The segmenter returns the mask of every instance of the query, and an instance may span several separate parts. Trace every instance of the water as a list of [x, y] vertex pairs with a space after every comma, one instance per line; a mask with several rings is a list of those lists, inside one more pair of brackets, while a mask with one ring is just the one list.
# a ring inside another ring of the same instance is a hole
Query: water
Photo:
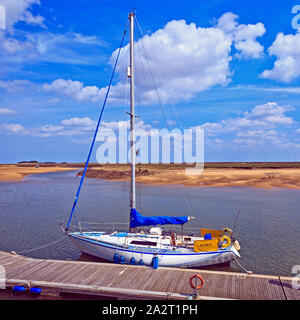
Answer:
[[[159, 186], [137, 185], [137, 207], [144, 215], [193, 215], [197, 218], [186, 225], [195, 228], [214, 228], [233, 227], [238, 210], [241, 210], [235, 231], [235, 235], [241, 246], [241, 264], [247, 269], [256, 273], [292, 276], [291, 270], [294, 265], [300, 264], [299, 243], [300, 217], [299, 219], [300, 195], [300, 190], [278, 189], [266, 190], [243, 187], [209, 188], [174, 186]], [[61, 172], [34, 175], [28, 176], [23, 182], [0, 182], [0, 250], [21, 252], [25, 255], [36, 258], [46, 258], [67, 260], [86, 259], [92, 258], [82, 256], [75, 246], [64, 235], [58, 223], [67, 222], [79, 181], [74, 172]], [[86, 221], [101, 222], [119, 222], [128, 223], [129, 182], [119, 182], [96, 179], [85, 179], [78, 206], [81, 215]], [[240, 270], [236, 263], [232, 261], [231, 266], [214, 267], [218, 270], [236, 271]], [[56, 240], [60, 240], [50, 247], [42, 247]], [[38, 247], [42, 248], [32, 251], [27, 250]]]

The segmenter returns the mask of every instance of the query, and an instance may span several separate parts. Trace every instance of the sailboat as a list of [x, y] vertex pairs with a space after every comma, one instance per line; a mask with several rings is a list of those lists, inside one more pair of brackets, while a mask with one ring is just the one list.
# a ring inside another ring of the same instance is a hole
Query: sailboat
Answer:
[[[126, 231], [115, 231], [110, 233], [94, 231], [70, 231], [70, 224], [78, 199], [80, 191], [92, 151], [111, 83], [110, 83], [98, 122], [94, 137], [86, 163], [75, 198], [69, 220], [65, 229], [65, 233], [78, 248], [82, 252], [111, 262], [120, 263], [136, 264], [150, 266], [187, 267], [199, 267], [224, 263], [240, 258], [238, 241], [233, 238], [232, 231], [228, 228], [217, 230], [202, 228], [200, 235], [178, 235], [174, 232], [164, 232], [160, 226], [165, 225], [184, 225], [194, 217], [187, 216], [176, 217], [168, 216], [157, 216], [147, 217], [138, 212], [136, 206], [136, 193], [135, 170], [136, 154], [134, 134], [135, 134], [134, 89], [134, 52], [133, 48], [134, 44], [134, 19], [135, 13], [130, 12], [128, 16], [130, 28], [130, 64], [127, 71], [127, 75], [130, 79], [130, 118], [131, 140], [131, 172], [130, 195], [130, 228]], [[139, 230], [138, 228], [147, 226], [152, 228], [147, 231]], [[123, 39], [117, 57], [116, 64], [118, 59]]]

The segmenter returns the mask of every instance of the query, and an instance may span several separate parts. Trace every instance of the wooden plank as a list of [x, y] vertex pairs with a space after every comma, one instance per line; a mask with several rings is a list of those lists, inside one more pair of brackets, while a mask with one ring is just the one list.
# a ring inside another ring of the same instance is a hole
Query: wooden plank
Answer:
[[[85, 275], [90, 275], [92, 266], [80, 266], [76, 269], [78, 270], [74, 269], [74, 271], [70, 270], [68, 275], [65, 275], [61, 280], [64, 282], [75, 283], [79, 283], [86, 284]], [[59, 279], [58, 277], [56, 281], [60, 281], [60, 277]]]
[[15, 262], [16, 263], [11, 263], [11, 264], [5, 267], [6, 271], [6, 277], [9, 278], [15, 277], [17, 276], [26, 270], [30, 269], [39, 264], [43, 261], [41, 260], [36, 260], [38, 261], [24, 259], [24, 260], [17, 259]]
[[[291, 279], [286, 277], [279, 277], [283, 290], [287, 300], [300, 300], [300, 288], [297, 289], [295, 288], [295, 284], [294, 282], [294, 287], [293, 289], [293, 284]], [[299, 288], [299, 280], [296, 284]]]
[[38, 266], [29, 270], [28, 270], [18, 276], [20, 277], [31, 280], [42, 281], [47, 281], [51, 282], [52, 280], [56, 278], [59, 273], [59, 269], [61, 266], [61, 264], [46, 260], [44, 264], [41, 264]]
[[[1, 265], [9, 265], [11, 263], [16, 261], [17, 257], [11, 254], [7, 255], [2, 255], [1, 253], [0, 258]], [[20, 257], [19, 255], [19, 259], [25, 259], [24, 257]]]
[[65, 282], [64, 279], [65, 279], [71, 275], [77, 270], [81, 268], [83, 268], [86, 266], [80, 266], [76, 265], [59, 263], [59, 264], [56, 265], [56, 272], [52, 274], [51, 281], [54, 282]]
[[111, 287], [115, 286], [116, 287], [134, 289], [141, 289], [142, 286], [140, 284], [144, 282], [145, 278], [145, 271], [142, 269], [137, 268], [135, 269], [131, 269], [133, 268], [128, 269], [123, 268], [123, 270], [121, 270], [117, 273], [115, 275], [111, 280], [108, 286]]
[[[155, 270], [151, 269], [150, 269], [145, 273], [144, 274], [144, 278], [142, 282], [141, 283], [141, 287], [139, 287], [143, 290], [150, 290], [154, 291], [160, 284], [163, 288], [164, 287], [165, 279], [162, 277], [164, 277], [164, 273], [162, 269]], [[166, 291], [168, 290], [163, 290]]]
[[224, 298], [253, 300], [280, 299], [300, 300], [300, 290], [292, 289], [292, 277], [283, 277], [264, 275], [246, 275], [238, 273], [171, 268], [160, 268], [155, 270], [144, 266], [120, 265], [104, 263], [77, 261], [61, 261], [26, 258], [18, 255], [0, 252], [0, 264], [6, 269], [7, 283], [42, 283], [48, 288], [55, 288], [59, 291], [63, 288], [69, 292], [83, 292], [97, 295], [102, 294], [112, 297], [120, 296], [128, 298], [133, 297], [145, 300], [147, 297], [166, 298], [173, 296], [179, 299], [186, 298], [193, 293], [193, 289], [189, 286], [189, 278], [194, 274], [199, 273], [204, 278], [204, 286], [199, 292], [204, 299]]
[[164, 271], [161, 276], [159, 282], [158, 282], [156, 287], [158, 291], [164, 290], [168, 292], [175, 292], [175, 288], [177, 284], [178, 279], [183, 275], [176, 270], [175, 270], [171, 272], [169, 271]]
[[[179, 275], [179, 278], [177, 278], [177, 282], [175, 284], [174, 290], [175, 292], [189, 294], [193, 294], [193, 289], [190, 287], [189, 282], [190, 275], [184, 273]], [[202, 294], [202, 289], [201, 292], [200, 290], [201, 294]], [[174, 281], [176, 281], [175, 279]]]
[[46, 278], [48, 267], [51, 268], [51, 266], [54, 264], [45, 259], [44, 261], [35, 265], [30, 268], [27, 268], [21, 272], [17, 275], [13, 276], [16, 277], [31, 280], [39, 280], [43, 279], [44, 280], [48, 280]]
[[[80, 280], [79, 283], [80, 284], [92, 285], [96, 283], [96, 282], [99, 283], [99, 279], [101, 280], [103, 276], [104, 273], [107, 272], [107, 267], [94, 265], [92, 266], [90, 266], [88, 270], [88, 273], [85, 278]], [[85, 276], [85, 273], [84, 274]]]

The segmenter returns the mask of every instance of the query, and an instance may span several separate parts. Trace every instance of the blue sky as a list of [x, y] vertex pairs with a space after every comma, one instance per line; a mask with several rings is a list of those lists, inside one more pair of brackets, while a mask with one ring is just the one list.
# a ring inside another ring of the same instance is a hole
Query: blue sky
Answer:
[[[274, 0], [231, 0], [187, 0], [183, 1], [175, 0], [104, 1], [100, 0], [0, 0], [0, 4], [6, 9], [5, 29], [0, 30], [0, 133], [1, 163], [10, 163], [25, 160], [83, 162], [86, 157], [111, 73], [115, 55], [120, 43], [130, 9], [134, 9], [143, 35], [136, 25], [137, 47], [135, 54], [137, 66], [136, 83], [137, 111], [145, 128], [177, 128], [181, 122], [183, 128], [203, 127], [205, 135], [205, 161], [295, 161], [300, 159], [300, 32], [292, 26], [292, 20], [297, 23], [299, 18], [291, 11], [298, 1]], [[104, 114], [104, 126], [113, 127], [116, 120], [125, 122], [129, 119], [123, 109], [128, 108], [128, 81], [126, 77], [128, 36], [126, 37], [107, 107]], [[154, 77], [161, 105], [156, 97], [148, 65]], [[4, 18], [0, 16], [0, 26]]]

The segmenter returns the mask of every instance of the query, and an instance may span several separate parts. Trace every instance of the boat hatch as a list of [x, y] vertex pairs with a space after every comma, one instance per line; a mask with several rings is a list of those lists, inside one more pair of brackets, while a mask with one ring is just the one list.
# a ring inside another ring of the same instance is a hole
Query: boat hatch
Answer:
[[130, 245], [136, 245], [151, 246], [157, 246], [157, 243], [156, 242], [146, 241], [145, 241], [134, 240], [130, 242]]
[[128, 235], [128, 233], [126, 232], [117, 232], [119, 233], [115, 233], [111, 234], [111, 236], [118, 237], [127, 237]]

